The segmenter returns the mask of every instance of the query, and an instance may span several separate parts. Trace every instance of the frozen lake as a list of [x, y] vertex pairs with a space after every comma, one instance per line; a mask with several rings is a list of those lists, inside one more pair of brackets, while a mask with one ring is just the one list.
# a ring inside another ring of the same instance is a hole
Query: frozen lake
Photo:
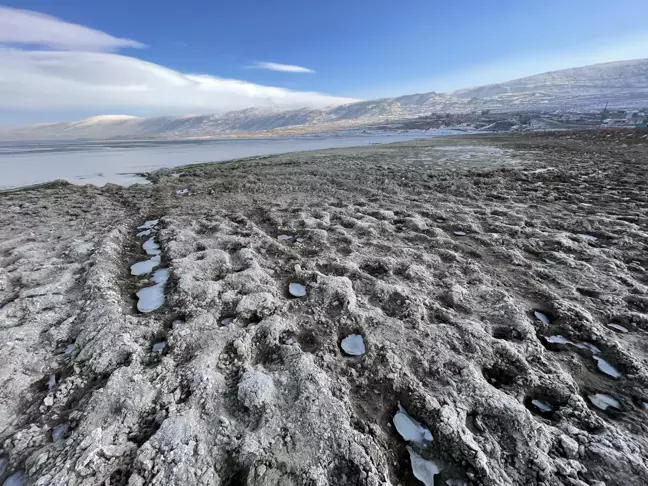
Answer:
[[103, 185], [110, 182], [124, 185], [147, 182], [136, 174], [166, 167], [175, 167], [194, 163], [227, 161], [242, 158], [311, 150], [360, 146], [412, 140], [418, 138], [461, 134], [453, 129], [431, 131], [359, 136], [320, 136], [286, 137], [267, 139], [239, 139], [196, 141], [67, 141], [41, 142], [0, 142], [0, 190], [63, 179], [75, 184], [88, 184]]

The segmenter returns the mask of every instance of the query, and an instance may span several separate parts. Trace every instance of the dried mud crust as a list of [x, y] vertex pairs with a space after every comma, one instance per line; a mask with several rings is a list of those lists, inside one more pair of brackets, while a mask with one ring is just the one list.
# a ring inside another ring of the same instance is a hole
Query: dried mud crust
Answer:
[[[415, 484], [405, 444], [390, 422], [400, 404], [435, 436], [425, 455], [444, 464], [440, 480], [462, 478], [472, 485], [622, 485], [648, 482], [647, 458], [648, 240], [647, 147], [642, 138], [581, 134], [462, 138], [288, 155], [182, 169], [178, 178], [164, 171], [154, 175], [155, 186], [130, 188], [58, 186], [0, 194], [0, 456], [9, 462], [0, 479], [23, 469], [28, 484], [47, 485], [240, 485]], [[165, 306], [150, 314], [138, 314], [132, 302], [138, 284], [127, 270], [139, 256], [135, 228], [151, 217], [161, 217], [157, 234], [170, 275]], [[554, 335], [593, 346], [622, 376], [614, 379], [600, 371], [590, 349], [548, 342]], [[350, 334], [362, 334], [367, 348], [364, 357], [344, 356], [339, 342]], [[599, 410], [587, 397], [600, 392], [617, 398], [620, 409]], [[286, 290], [292, 281], [307, 286], [307, 296], [293, 299]], [[53, 443], [52, 428], [69, 423], [68, 436]], [[163, 353], [151, 353], [152, 343], [166, 341]], [[534, 400], [550, 406], [550, 412], [536, 408]], [[49, 375], [55, 374], [55, 388], [47, 388]], [[548, 317], [546, 326], [533, 313]]]

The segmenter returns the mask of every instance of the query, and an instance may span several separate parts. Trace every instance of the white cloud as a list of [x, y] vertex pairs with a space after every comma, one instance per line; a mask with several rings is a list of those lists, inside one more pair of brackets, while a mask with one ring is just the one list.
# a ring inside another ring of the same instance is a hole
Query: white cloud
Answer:
[[186, 74], [135, 58], [111, 53], [54, 51], [33, 51], [0, 49], [0, 109], [24, 111], [82, 110], [95, 113], [125, 111], [132, 114], [147, 113], [169, 114], [188, 113], [213, 113], [255, 107], [299, 108], [306, 107], [319, 108], [356, 101], [352, 99], [330, 96], [315, 92], [304, 92], [199, 74]]
[[0, 6], [0, 44], [25, 45], [34, 45], [63, 50], [111, 51], [127, 47], [145, 47], [142, 43], [129, 39], [117, 38], [97, 30], [63, 21], [54, 17], [31, 11]]
[[264, 69], [283, 72], [302, 73], [315, 73], [315, 71], [311, 69], [305, 67], [294, 65], [283, 64], [271, 62], [255, 62], [249, 67], [253, 68]]

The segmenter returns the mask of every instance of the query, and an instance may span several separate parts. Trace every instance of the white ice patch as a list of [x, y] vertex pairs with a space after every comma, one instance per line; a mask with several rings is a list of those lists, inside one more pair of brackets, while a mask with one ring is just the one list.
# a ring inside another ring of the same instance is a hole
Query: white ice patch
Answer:
[[69, 424], [65, 423], [64, 424], [60, 424], [55, 427], [54, 428], [52, 432], [52, 440], [55, 442], [63, 438], [67, 433], [69, 428]]
[[155, 343], [152, 347], [152, 352], [154, 353], [158, 353], [163, 351], [166, 347], [166, 342], [157, 342], [159, 343]]
[[159, 269], [153, 274], [153, 279], [156, 285], [139, 290], [137, 293], [138, 300], [137, 307], [140, 312], [145, 313], [151, 312], [157, 309], [163, 305], [165, 301], [164, 290], [164, 285], [168, 279], [169, 275], [169, 269]]
[[617, 378], [621, 377], [623, 375], [619, 371], [606, 361], [598, 356], [594, 356], [594, 358], [597, 362], [598, 367], [600, 371], [612, 377]]
[[65, 355], [69, 355], [73, 353], [75, 349], [75, 345], [73, 344], [68, 344], [64, 352]]
[[460, 231], [454, 231], [454, 235], [459, 236], [466, 236], [467, 234], [466, 232]]
[[232, 324], [233, 324], [235, 319], [232, 317], [225, 317], [227, 318], [223, 318], [220, 322], [222, 326], [228, 326]]
[[597, 240], [597, 238], [591, 235], [585, 234], [579, 234], [580, 237], [586, 242], [596, 242]]
[[600, 354], [601, 350], [595, 346], [589, 343], [582, 342], [580, 343], [573, 343], [574, 345], [575, 346], [581, 349], [586, 349], [590, 350], [593, 354]]
[[277, 239], [280, 241], [287, 241], [292, 239], [293, 237], [289, 235], [282, 234], [277, 237]]
[[393, 422], [396, 429], [403, 439], [423, 447], [434, 439], [429, 430], [407, 414], [403, 408], [399, 405], [399, 409], [393, 418]]
[[24, 471], [18, 471], [10, 476], [3, 484], [3, 486], [23, 486], [24, 484], [24, 478], [25, 474]]
[[365, 354], [366, 350], [363, 338], [361, 335], [353, 334], [342, 340], [341, 345], [342, 349], [347, 355], [354, 356], [361, 356]]
[[546, 338], [547, 342], [555, 344], [573, 344], [571, 341], [560, 335], [553, 335], [555, 336], [550, 336]]
[[553, 407], [545, 402], [538, 400], [534, 399], [531, 403], [537, 408], [543, 412], [549, 413], [554, 411]]
[[159, 222], [159, 220], [148, 220], [142, 225], [137, 228], [138, 229], [146, 230], [154, 228]]
[[136, 275], [136, 276], [148, 274], [152, 272], [154, 268], [160, 265], [161, 259], [160, 255], [157, 255], [150, 259], [136, 263], [131, 266], [131, 275]]
[[304, 297], [306, 294], [306, 288], [304, 285], [297, 283], [290, 283], [289, 286], [289, 293], [294, 297]]
[[187, 188], [183, 188], [185, 189], [177, 190], [175, 191], [176, 195], [181, 196], [186, 195], [190, 192], [189, 191]]
[[541, 321], [544, 325], [549, 325], [550, 321], [548, 317], [544, 314], [538, 311], [535, 311], [534, 313], [535, 317]]
[[5, 473], [7, 469], [8, 468], [9, 460], [7, 456], [0, 456], [0, 477], [4, 476]]
[[609, 395], [605, 394], [595, 394], [587, 396], [589, 399], [595, 406], [604, 411], [611, 407], [618, 409], [621, 409], [620, 404], [618, 400]]
[[48, 389], [50, 392], [53, 391], [56, 386], [56, 378], [54, 374], [50, 374], [48, 380]]
[[608, 324], [608, 328], [609, 327], [613, 329], [622, 333], [626, 333], [630, 331], [629, 330], [621, 325], [615, 324], [611, 323], [613, 324]]
[[156, 242], [154, 237], [152, 237], [147, 240], [143, 243], [143, 248], [147, 254], [151, 256], [158, 255], [161, 253], [159, 244]]
[[140, 232], [136, 234], [137, 237], [141, 237], [150, 235], [152, 233], [152, 229], [148, 229]]
[[440, 473], [440, 468], [437, 463], [431, 460], [426, 460], [416, 453], [412, 448], [408, 446], [407, 449], [410, 455], [412, 469], [414, 476], [426, 486], [434, 486], [434, 476]]

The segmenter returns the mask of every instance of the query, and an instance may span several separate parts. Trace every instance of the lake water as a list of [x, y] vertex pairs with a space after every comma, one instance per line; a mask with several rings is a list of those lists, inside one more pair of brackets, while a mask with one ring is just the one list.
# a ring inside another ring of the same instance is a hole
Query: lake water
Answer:
[[63, 179], [75, 184], [88, 184], [103, 185], [110, 182], [125, 185], [147, 182], [135, 174], [167, 167], [175, 167], [194, 163], [227, 161], [242, 158], [321, 149], [351, 147], [405, 141], [426, 137], [454, 135], [462, 133], [452, 130], [438, 130], [426, 132], [414, 132], [359, 136], [320, 136], [286, 137], [267, 139], [239, 139], [196, 141], [66, 141], [44, 142], [0, 142], [0, 190]]

